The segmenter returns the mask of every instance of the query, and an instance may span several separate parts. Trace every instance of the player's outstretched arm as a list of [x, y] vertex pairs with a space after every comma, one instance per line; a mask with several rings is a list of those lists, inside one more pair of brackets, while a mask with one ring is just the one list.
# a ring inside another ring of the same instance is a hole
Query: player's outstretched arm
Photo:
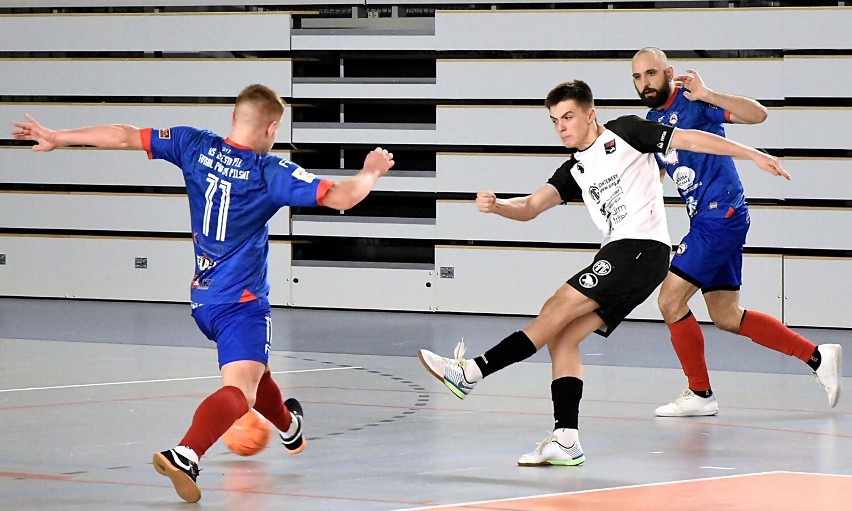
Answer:
[[683, 150], [751, 159], [755, 164], [768, 173], [790, 180], [791, 176], [783, 167], [777, 158], [746, 145], [709, 133], [698, 130], [687, 130], [675, 129], [669, 147]]
[[12, 122], [16, 129], [11, 132], [12, 136], [17, 140], [28, 140], [37, 142], [33, 147], [33, 151], [50, 151], [54, 149], [74, 145], [84, 145], [107, 149], [143, 149], [139, 129], [133, 126], [125, 125], [108, 125], [94, 126], [68, 130], [51, 130], [41, 125], [27, 113], [28, 122]]
[[508, 199], [498, 199], [494, 193], [489, 190], [481, 191], [477, 194], [476, 203], [480, 212], [496, 214], [513, 220], [526, 221], [533, 219], [543, 212], [561, 203], [561, 199], [555, 188], [549, 184], [543, 186], [530, 195]]
[[731, 122], [739, 124], [757, 124], [762, 122], [769, 116], [766, 108], [755, 100], [747, 97], [717, 92], [707, 87], [698, 72], [693, 69], [687, 69], [687, 74], [675, 76], [674, 83], [689, 90], [683, 96], [692, 101], [702, 101], [724, 109], [731, 114]]
[[336, 210], [348, 210], [362, 201], [370, 192], [380, 177], [384, 176], [394, 164], [393, 154], [378, 146], [366, 156], [363, 169], [356, 175], [334, 184], [327, 192], [323, 200], [323, 205]]

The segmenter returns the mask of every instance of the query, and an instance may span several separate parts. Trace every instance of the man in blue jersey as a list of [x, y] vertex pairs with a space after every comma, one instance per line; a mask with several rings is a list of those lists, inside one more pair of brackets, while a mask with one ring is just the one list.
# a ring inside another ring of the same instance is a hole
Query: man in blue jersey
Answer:
[[601, 247], [589, 265], [567, 280], [543, 305], [540, 314], [521, 330], [512, 333], [478, 357], [464, 359], [464, 342], [457, 344], [454, 358], [442, 357], [428, 350], [420, 350], [419, 357], [426, 369], [460, 398], [465, 398], [483, 378], [531, 356], [546, 345], [550, 354], [552, 366], [553, 431], [533, 452], [522, 455], [517, 462], [520, 466], [576, 466], [586, 461], [579, 439], [579, 408], [583, 391], [582, 368], [579, 345], [592, 332], [608, 337], [632, 310], [650, 296], [666, 276], [671, 249], [658, 166], [653, 154], [670, 149], [684, 149], [749, 158], [762, 169], [775, 175], [790, 177], [776, 158], [741, 144], [697, 130], [683, 130], [634, 116], [623, 116], [603, 124], [598, 123], [591, 89], [585, 82], [574, 80], [557, 86], [548, 93], [544, 103], [556, 132], [565, 147], [573, 150], [572, 154], [554, 173], [550, 179], [530, 195], [504, 199], [487, 190], [477, 193], [476, 204], [480, 211], [519, 221], [532, 220], [545, 211], [567, 202], [582, 201], [602, 235]]
[[379, 178], [394, 165], [393, 155], [380, 147], [368, 153], [361, 172], [338, 183], [317, 177], [292, 162], [270, 154], [286, 107], [275, 91], [257, 83], [246, 88], [238, 95], [232, 115], [232, 129], [227, 139], [201, 129], [183, 126], [160, 129], [141, 129], [127, 125], [107, 125], [55, 131], [42, 126], [28, 115], [28, 122], [15, 122], [14, 139], [35, 141], [34, 151], [47, 151], [70, 145], [84, 145], [110, 149], [144, 149], [150, 158], [167, 160], [182, 169], [189, 201], [196, 268], [191, 284], [192, 314], [201, 331], [216, 343], [223, 386], [204, 400], [196, 410], [190, 428], [175, 448], [153, 454], [153, 465], [158, 472], [170, 478], [180, 498], [195, 503], [202, 497], [196, 482], [199, 459], [236, 420], [253, 408], [279, 428], [279, 435], [287, 453], [297, 454], [306, 447], [302, 431], [302, 407], [293, 397], [283, 402], [279, 387], [272, 378], [268, 361], [271, 344], [271, 314], [267, 296], [270, 288], [267, 279], [268, 221], [283, 206], [324, 206], [339, 210], [349, 209], [366, 197]]
[[[800, 359], [810, 367], [827, 393], [830, 407], [835, 407], [840, 394], [842, 347], [837, 344], [816, 345], [771, 316], [752, 310], [744, 310], [739, 303], [739, 290], [741, 286], [743, 249], [750, 223], [747, 201], [732, 157], [672, 149], [657, 155], [659, 164], [672, 178], [685, 203], [691, 229], [680, 243], [660, 292], [658, 304], [671, 334], [671, 340], [688, 381], [688, 388], [674, 401], [655, 410], [656, 416], [704, 416], [718, 414], [718, 404], [711, 388], [704, 352], [704, 339], [699, 325], [688, 306], [688, 301], [700, 288], [713, 323], [720, 329], [748, 337], [758, 344]], [[664, 52], [657, 48], [643, 48], [632, 58], [632, 74], [634, 85], [644, 105], [651, 108], [645, 118], [680, 128], [701, 130], [725, 137], [724, 123], [757, 124], [766, 118], [767, 110], [753, 99], [716, 92], [707, 87], [696, 70], [688, 70], [686, 75], [676, 76]]]

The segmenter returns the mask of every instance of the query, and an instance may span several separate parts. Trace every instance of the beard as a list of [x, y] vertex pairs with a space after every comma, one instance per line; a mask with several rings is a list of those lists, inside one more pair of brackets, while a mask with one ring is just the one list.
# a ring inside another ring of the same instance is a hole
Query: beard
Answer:
[[[642, 91], [637, 91], [640, 97], [642, 104], [649, 108], [656, 109], [664, 105], [668, 100], [672, 92], [671, 82], [665, 81], [660, 89], [658, 90], [647, 88]], [[653, 96], [647, 96], [645, 93], [654, 91], [657, 93]]]

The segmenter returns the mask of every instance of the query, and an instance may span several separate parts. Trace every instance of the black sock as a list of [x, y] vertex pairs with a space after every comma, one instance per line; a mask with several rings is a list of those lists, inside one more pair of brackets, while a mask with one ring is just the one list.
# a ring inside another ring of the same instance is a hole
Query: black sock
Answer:
[[512, 364], [526, 359], [535, 354], [537, 350], [537, 348], [523, 331], [519, 331], [511, 334], [499, 343], [474, 360], [482, 373], [483, 378]]
[[712, 389], [709, 389], [705, 391], [697, 391], [690, 389], [694, 394], [700, 397], [704, 398], [708, 398], [712, 396], [713, 394]]
[[810, 358], [806, 363], [812, 370], [816, 371], [819, 367], [821, 363], [821, 354], [818, 349], [818, 347], [816, 347], [813, 353]]
[[579, 405], [582, 398], [583, 386], [583, 381], [575, 377], [563, 377], [552, 381], [551, 387], [551, 391], [553, 403], [555, 424], [554, 429], [566, 428], [578, 430]]

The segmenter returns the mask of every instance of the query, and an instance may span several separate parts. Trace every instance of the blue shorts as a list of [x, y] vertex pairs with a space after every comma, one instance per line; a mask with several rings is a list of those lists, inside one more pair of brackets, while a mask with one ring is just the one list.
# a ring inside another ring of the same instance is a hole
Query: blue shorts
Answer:
[[694, 219], [687, 234], [682, 240], [671, 262], [670, 271], [701, 289], [703, 293], [719, 290], [739, 290], [742, 283], [742, 263], [743, 249], [750, 224], [750, 220], [747, 205], [733, 210], [731, 217], [703, 218], [700, 215]]
[[230, 304], [209, 304], [197, 306], [192, 310], [192, 315], [201, 331], [211, 340], [217, 343], [219, 367], [234, 361], [251, 360], [267, 364], [271, 345], [271, 312], [268, 299], [264, 297], [249, 302]]

